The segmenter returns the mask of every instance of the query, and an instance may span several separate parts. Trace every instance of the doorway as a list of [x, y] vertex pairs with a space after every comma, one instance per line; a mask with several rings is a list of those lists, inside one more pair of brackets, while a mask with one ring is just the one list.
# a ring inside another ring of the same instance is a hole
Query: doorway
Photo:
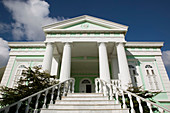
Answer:
[[79, 89], [80, 93], [92, 93], [92, 81], [90, 79], [86, 78], [85, 78], [80, 81], [80, 85]]

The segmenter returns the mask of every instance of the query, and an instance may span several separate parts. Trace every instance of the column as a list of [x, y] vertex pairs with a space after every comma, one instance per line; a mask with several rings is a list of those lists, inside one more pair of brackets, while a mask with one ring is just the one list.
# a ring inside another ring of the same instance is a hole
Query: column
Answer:
[[49, 73], [51, 72], [51, 67], [53, 55], [53, 43], [49, 42], [48, 42], [46, 46], [46, 49], [43, 62], [43, 70]]
[[55, 56], [55, 58], [53, 55], [52, 64], [51, 71], [51, 75], [55, 75], [57, 78], [58, 74], [59, 62], [60, 57], [59, 56]]
[[128, 83], [131, 83], [131, 79], [129, 71], [128, 64], [125, 51], [124, 47], [124, 43], [120, 43], [122, 42], [116, 44], [117, 48], [117, 54], [118, 60], [119, 72], [119, 76], [118, 74], [120, 81], [121, 79], [121, 84], [123, 89], [127, 89]]
[[100, 79], [101, 79], [109, 83], [110, 83], [110, 74], [109, 67], [108, 58], [106, 46], [104, 42], [101, 42], [99, 45], [99, 65]]
[[60, 82], [64, 81], [70, 78], [71, 68], [71, 47], [69, 43], [65, 43], [63, 51], [63, 53], [61, 65], [60, 78]]
[[111, 59], [111, 63], [112, 73], [112, 79], [118, 79], [118, 75], [119, 71], [117, 57], [115, 56]]

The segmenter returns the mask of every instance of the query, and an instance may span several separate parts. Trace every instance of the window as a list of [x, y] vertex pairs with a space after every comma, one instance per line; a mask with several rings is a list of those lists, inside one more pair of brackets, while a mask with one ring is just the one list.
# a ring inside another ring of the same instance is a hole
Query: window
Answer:
[[148, 78], [149, 88], [151, 90], [159, 90], [159, 86], [157, 80], [157, 76], [155, 74], [153, 66], [149, 65], [145, 65], [146, 74], [147, 80]]
[[153, 70], [151, 70], [153, 76], [154, 75], [155, 75]]
[[14, 85], [14, 87], [17, 86], [17, 83], [21, 77], [22, 73], [25, 71], [26, 67], [25, 65], [20, 65], [20, 67], [19, 65], [15, 75], [13, 87]]
[[83, 79], [82, 84], [90, 83], [90, 81], [88, 80], [84, 80]]
[[135, 66], [131, 65], [129, 65], [129, 70], [131, 77], [132, 83], [134, 87], [137, 87], [137, 80], [136, 76], [137, 74]]
[[149, 75], [149, 70], [146, 70], [147, 75]]

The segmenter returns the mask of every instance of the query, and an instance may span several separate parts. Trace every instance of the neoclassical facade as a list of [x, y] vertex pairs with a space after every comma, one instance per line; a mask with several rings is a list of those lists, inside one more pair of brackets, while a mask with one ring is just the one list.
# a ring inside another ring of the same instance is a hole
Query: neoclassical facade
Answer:
[[46, 40], [43, 42], [9, 42], [9, 47], [11, 48], [9, 60], [1, 82], [1, 84], [10, 87], [14, 87], [21, 76], [22, 71], [25, 67], [29, 67], [40, 66], [44, 70], [54, 76], [62, 82], [70, 78], [75, 78], [75, 92], [90, 93], [95, 91], [95, 78], [99, 78], [109, 83], [117, 80], [123, 89], [127, 89], [129, 83], [134, 86], [142, 86], [144, 90], [157, 91], [162, 91], [159, 95], [155, 97], [156, 100], [165, 105], [170, 105], [170, 94], [169, 79], [162, 60], [161, 55], [161, 47], [163, 46], [163, 42], [127, 42], [125, 38], [128, 28], [128, 26], [123, 25], [105, 20], [85, 15], [82, 16], [66, 20], [42, 27], [46, 37]]

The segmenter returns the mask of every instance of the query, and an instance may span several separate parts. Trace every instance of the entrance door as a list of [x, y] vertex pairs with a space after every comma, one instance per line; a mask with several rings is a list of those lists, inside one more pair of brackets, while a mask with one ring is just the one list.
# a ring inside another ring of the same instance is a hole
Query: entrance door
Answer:
[[87, 79], [84, 79], [80, 81], [80, 86], [79, 91], [82, 93], [91, 93], [92, 91], [92, 84], [91, 80]]

